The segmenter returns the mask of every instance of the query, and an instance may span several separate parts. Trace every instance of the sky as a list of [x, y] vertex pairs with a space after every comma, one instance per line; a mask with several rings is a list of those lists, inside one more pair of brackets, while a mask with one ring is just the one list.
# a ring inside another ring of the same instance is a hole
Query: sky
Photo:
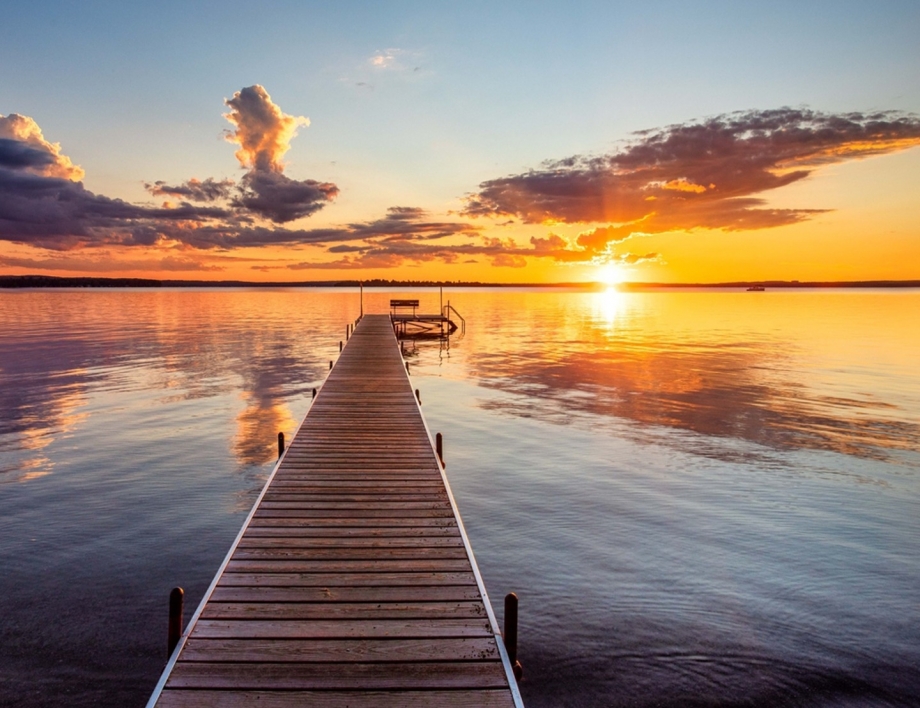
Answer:
[[4, 9], [0, 32], [0, 274], [84, 275], [206, 280], [295, 281], [377, 278], [522, 283], [590, 281], [715, 282], [734, 280], [920, 279], [920, 5], [913, 0], [861, 2], [607, 2], [598, 3], [297, 2], [241, 3], [18, 3]]

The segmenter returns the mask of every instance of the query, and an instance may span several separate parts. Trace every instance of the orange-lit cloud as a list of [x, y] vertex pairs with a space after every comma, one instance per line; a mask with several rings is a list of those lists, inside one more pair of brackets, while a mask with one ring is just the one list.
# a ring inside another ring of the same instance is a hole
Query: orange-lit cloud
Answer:
[[781, 226], [805, 220], [822, 209], [767, 209], [762, 193], [799, 181], [822, 165], [920, 146], [920, 117], [893, 112], [833, 114], [785, 108], [775, 110], [739, 112], [697, 122], [640, 132], [634, 141], [615, 153], [597, 157], [575, 156], [545, 164], [543, 168], [483, 182], [478, 192], [469, 196], [464, 213], [471, 216], [519, 217], [526, 223], [590, 223], [607, 224], [579, 236], [578, 243], [588, 253], [603, 253], [610, 245], [635, 235], [694, 229], [751, 230]]
[[60, 145], [46, 141], [39, 126], [32, 118], [16, 114], [5, 116], [0, 115], [0, 166], [15, 166], [33, 174], [75, 181], [81, 181], [85, 174], [82, 168], [73, 164], [70, 158], [62, 154]]
[[[675, 179], [656, 186], [659, 186], [663, 189], [675, 191], [690, 192], [699, 194], [708, 190], [705, 186], [689, 182], [685, 179], [681, 178], [679, 179]], [[709, 187], [714, 189], [714, 184]]]
[[[562, 237], [552, 234], [544, 238], [531, 236], [530, 247], [521, 246], [511, 239], [502, 239], [481, 234], [463, 222], [425, 222], [423, 210], [402, 207], [390, 209], [388, 218], [343, 229], [339, 237], [341, 241], [358, 241], [354, 236], [361, 235], [360, 242], [336, 244], [328, 247], [325, 252], [342, 256], [334, 261], [323, 260], [303, 261], [283, 266], [295, 270], [309, 270], [391, 268], [406, 265], [415, 265], [437, 261], [448, 264], [469, 263], [471, 257], [484, 257], [495, 267], [523, 268], [527, 265], [527, 258], [547, 258], [562, 262], [580, 263], [591, 260], [594, 256], [579, 248], [574, 248]], [[603, 260], [633, 263], [658, 259], [658, 254], [635, 255], [627, 253], [616, 256], [606, 253]], [[464, 243], [446, 243], [441, 241], [448, 235], [461, 234], [468, 237]], [[318, 230], [327, 234], [330, 230]]]
[[236, 92], [232, 98], [224, 101], [231, 111], [223, 116], [237, 128], [226, 133], [227, 140], [240, 146], [236, 156], [242, 166], [248, 169], [279, 172], [283, 171], [282, 157], [290, 150], [290, 143], [299, 128], [309, 126], [310, 122], [307, 117], [286, 115], [273, 101], [262, 85], [254, 85]]

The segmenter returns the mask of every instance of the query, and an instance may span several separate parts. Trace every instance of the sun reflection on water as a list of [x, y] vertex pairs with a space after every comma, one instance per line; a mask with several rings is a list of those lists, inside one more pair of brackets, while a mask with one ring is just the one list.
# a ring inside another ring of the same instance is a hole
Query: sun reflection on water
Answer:
[[623, 318], [626, 309], [628, 294], [623, 292], [615, 285], [610, 285], [602, 291], [592, 294], [592, 316], [596, 321], [603, 322], [612, 327], [618, 320]]

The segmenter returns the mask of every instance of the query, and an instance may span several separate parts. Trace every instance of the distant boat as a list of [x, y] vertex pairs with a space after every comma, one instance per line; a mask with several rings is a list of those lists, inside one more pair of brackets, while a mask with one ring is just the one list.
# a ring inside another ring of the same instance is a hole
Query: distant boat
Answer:
[[765, 291], [765, 287], [758, 285], [753, 285], [749, 287], [748, 286], [747, 291], [752, 292], [760, 292]]

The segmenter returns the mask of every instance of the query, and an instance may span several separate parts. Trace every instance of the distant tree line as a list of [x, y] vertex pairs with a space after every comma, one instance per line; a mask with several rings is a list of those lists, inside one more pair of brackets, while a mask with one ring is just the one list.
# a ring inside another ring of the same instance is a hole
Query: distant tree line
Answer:
[[[204, 288], [315, 287], [384, 287], [388, 288], [443, 287], [507, 287], [586, 288], [592, 289], [605, 286], [592, 282], [548, 283], [491, 283], [476, 281], [397, 280], [382, 279], [356, 280], [252, 282], [248, 281], [163, 280], [135, 278], [85, 277], [64, 277], [41, 275], [0, 275], [0, 288]], [[762, 286], [766, 288], [908, 288], [920, 287], [920, 280], [812, 281], [769, 281], [739, 281], [715, 283], [644, 283], [640, 282], [622, 283], [617, 287], [627, 290], [637, 290], [653, 288], [741, 288], [753, 286]]]
[[367, 287], [428, 287], [441, 286], [464, 287], [480, 287], [492, 285], [476, 281], [392, 280], [384, 279], [358, 280], [298, 281], [256, 282], [232, 280], [215, 281], [195, 280], [170, 280], [137, 278], [87, 277], [65, 277], [41, 275], [13, 275], [0, 277], [0, 287], [11, 288], [47, 288], [51, 287], [82, 288], [104, 287], [109, 288], [211, 287], [357, 287], [362, 284]]

